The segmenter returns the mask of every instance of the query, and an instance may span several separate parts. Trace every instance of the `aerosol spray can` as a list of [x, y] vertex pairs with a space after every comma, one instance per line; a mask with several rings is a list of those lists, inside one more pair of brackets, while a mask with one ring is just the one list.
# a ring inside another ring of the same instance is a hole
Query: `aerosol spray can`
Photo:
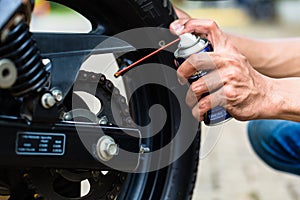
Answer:
[[[184, 62], [189, 56], [196, 53], [213, 51], [212, 45], [210, 43], [207, 39], [204, 39], [190, 33], [187, 33], [180, 35], [180, 42], [177, 49], [174, 54], [175, 58], [176, 65], [178, 65], [178, 66]], [[216, 125], [223, 123], [227, 121], [232, 118], [230, 114], [222, 107], [221, 106], [217, 106], [206, 113], [204, 115], [204, 123], [209, 126]], [[188, 81], [191, 84], [195, 81], [209, 73], [209, 70], [202, 70], [204, 71], [199, 71], [189, 78]], [[210, 93], [206, 93], [201, 96], [201, 98], [206, 96]]]

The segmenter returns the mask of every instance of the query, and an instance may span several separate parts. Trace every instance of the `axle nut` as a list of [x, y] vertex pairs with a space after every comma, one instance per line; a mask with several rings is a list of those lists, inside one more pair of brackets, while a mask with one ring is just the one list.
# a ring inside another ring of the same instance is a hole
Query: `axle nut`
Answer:
[[106, 136], [103, 136], [98, 140], [96, 148], [96, 152], [99, 158], [103, 161], [108, 161], [112, 159], [114, 155], [115, 156], [118, 155], [119, 151], [119, 149], [118, 144], [116, 144], [113, 138], [105, 135]]

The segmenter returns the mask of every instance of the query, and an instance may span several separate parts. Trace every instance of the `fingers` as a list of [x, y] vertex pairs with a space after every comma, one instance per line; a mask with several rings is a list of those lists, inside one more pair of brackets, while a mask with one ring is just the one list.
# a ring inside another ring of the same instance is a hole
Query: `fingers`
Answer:
[[177, 70], [177, 75], [180, 83], [182, 84], [186, 84], [188, 80], [188, 78], [195, 74], [196, 72], [203, 71], [213, 71], [217, 69], [222, 68], [224, 64], [223, 57], [223, 56], [216, 53], [210, 52], [201, 52], [203, 53], [199, 53], [191, 55], [185, 62], [183, 62]]
[[211, 70], [216, 68], [216, 67], [209, 54], [210, 53], [204, 52], [202, 53], [194, 54], [189, 57], [185, 62], [183, 62], [177, 70], [177, 73], [179, 80], [181, 84], [185, 84], [187, 83], [187, 79], [196, 73], [196, 72], [206, 70]]
[[246, 76], [249, 73], [247, 69], [243, 69], [241, 66], [243, 62], [243, 56], [236, 55], [232, 54], [220, 54], [213, 53], [209, 54], [205, 56], [209, 55], [209, 59], [207, 58], [203, 59], [203, 56], [196, 61], [194, 65], [190, 65], [191, 60], [188, 59], [187, 62], [184, 62], [177, 71], [179, 76], [187, 78], [190, 76], [188, 70], [193, 66], [192, 68], [197, 71], [208, 72], [196, 81], [191, 84], [187, 93], [186, 98], [186, 102], [189, 107], [193, 107], [202, 96], [203, 98], [203, 94], [208, 92], [212, 93], [216, 91], [221, 88], [233, 88], [237, 89], [242, 87], [242, 83], [248, 84], [248, 80]]
[[177, 73], [178, 79], [180, 84], [183, 85], [187, 83], [189, 77], [190, 77], [197, 72], [197, 70], [194, 65], [192, 65], [187, 59], [183, 64], [182, 63], [178, 69], [177, 68]]
[[[191, 85], [186, 96], [186, 102], [188, 106], [192, 108], [192, 112], [195, 118], [202, 122], [203, 119], [203, 115], [211, 109], [217, 106], [221, 106], [228, 110], [232, 115], [241, 119], [247, 119], [243, 113], [246, 112], [252, 119], [256, 112], [253, 112], [253, 106], [248, 106], [253, 103], [253, 99], [264, 99], [264, 90], [260, 88], [256, 88], [260, 78], [255, 72], [250, 64], [243, 54], [242, 55], [230, 40], [230, 36], [221, 30], [213, 20], [197, 19], [180, 19], [173, 22], [170, 26], [171, 32], [178, 35], [186, 33], [192, 33], [198, 35], [204, 35], [211, 43], [214, 49], [214, 52], [199, 53], [191, 55], [177, 70], [177, 74], [181, 84], [185, 84], [189, 78], [197, 71], [209, 71], [209, 73], [205, 75], [192, 84]], [[206, 92], [208, 95], [204, 95]]]
[[185, 29], [184, 24], [190, 20], [190, 18], [185, 18], [177, 20], [176, 20], [170, 24], [170, 28], [169, 26], [171, 32], [176, 35], [179, 35], [183, 33], [181, 32]]
[[218, 42], [214, 40], [218, 40], [218, 36], [222, 33], [215, 21], [208, 19], [200, 19], [184, 18], [186, 19], [181, 19], [177, 20], [170, 24], [170, 30], [173, 34], [178, 35], [180, 35], [186, 33], [202, 34], [207, 35], [209, 40], [213, 43]]
[[202, 33], [207, 34], [214, 30], [218, 28], [218, 26], [213, 20], [207, 19], [200, 19], [187, 18], [183, 19], [180, 19], [176, 20], [170, 24], [170, 31], [178, 35], [181, 34], [189, 32], [191, 33], [193, 32], [198, 33]]
[[[242, 58], [239, 56], [232, 54], [206, 53], [204, 54], [191, 56], [191, 59], [187, 59], [187, 61], [182, 64], [178, 70], [179, 75], [183, 74], [186, 78], [190, 77], [188, 75], [195, 71], [208, 70], [209, 72], [191, 84], [187, 93], [186, 98], [186, 104], [190, 107], [195, 118], [201, 121], [203, 120], [203, 114], [209, 110], [217, 106], [221, 106], [226, 107], [227, 100], [227, 96], [225, 95], [224, 90], [228, 91], [228, 88], [236, 87], [232, 85], [236, 83], [242, 79], [238, 78], [244, 73], [238, 68], [239, 64], [238, 60]], [[187, 71], [191, 69], [194, 70]], [[190, 63], [194, 63], [193, 65]]]
[[205, 113], [217, 106], [220, 105], [224, 107], [226, 104], [226, 97], [225, 99], [223, 93], [222, 89], [220, 89], [213, 93], [200, 99], [198, 103], [193, 107], [192, 112], [193, 116], [199, 121], [203, 121], [203, 117]]
[[208, 74], [194, 82], [190, 86], [186, 96], [186, 104], [191, 108], [197, 103], [199, 99], [204, 97], [207, 93], [212, 93], [220, 88], [224, 85], [223, 82], [218, 70], [217, 72], [216, 70], [208, 73]]

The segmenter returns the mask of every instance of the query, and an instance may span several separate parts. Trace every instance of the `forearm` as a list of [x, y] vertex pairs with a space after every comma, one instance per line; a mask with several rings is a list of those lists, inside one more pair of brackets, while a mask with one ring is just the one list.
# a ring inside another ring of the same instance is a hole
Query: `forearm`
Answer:
[[300, 77], [300, 38], [295, 38], [275, 40], [276, 39], [262, 40], [257, 40], [253, 39], [229, 34], [229, 38], [242, 54], [244, 54], [255, 69], [264, 74], [271, 77]]
[[283, 79], [274, 79], [273, 90], [270, 94], [271, 99], [270, 102], [269, 106], [271, 106], [265, 111], [271, 116], [267, 117], [268, 118], [275, 118], [288, 120], [299, 121], [300, 123], [300, 92], [299, 88], [300, 82], [300, 78], [285, 78]]
[[300, 122], [300, 92], [299, 88], [300, 82], [300, 38], [296, 38], [275, 40], [258, 40], [231, 35], [230, 38], [241, 53], [245, 55], [251, 64], [258, 71], [270, 77], [272, 90], [268, 92], [267, 96], [270, 97], [263, 103], [266, 107], [264, 107], [265, 117], [263, 114], [261, 118], [269, 118], [291, 120]]

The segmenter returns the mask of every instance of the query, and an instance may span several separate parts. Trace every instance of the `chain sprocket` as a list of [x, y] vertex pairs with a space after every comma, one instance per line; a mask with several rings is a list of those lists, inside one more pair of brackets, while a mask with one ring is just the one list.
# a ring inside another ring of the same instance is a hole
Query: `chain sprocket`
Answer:
[[[111, 171], [104, 173], [102, 171], [92, 170], [73, 170], [38, 168], [36, 169], [31, 169], [26, 172], [26, 176], [24, 176], [30, 188], [37, 192], [34, 195], [34, 199], [61, 200], [67, 200], [71, 199], [78, 200], [112, 200], [117, 197], [126, 178], [127, 173], [115, 171]], [[111, 111], [111, 106], [116, 106], [120, 110], [118, 114], [122, 122], [120, 125], [127, 127], [133, 127], [133, 123], [130, 116], [126, 99], [114, 85], [111, 81], [106, 78], [104, 74], [85, 71], [80, 71], [75, 85], [77, 91], [83, 91], [93, 95], [101, 101], [102, 106], [101, 110], [97, 115], [100, 124], [116, 126], [114, 117]], [[82, 197], [78, 196], [80, 194], [74, 194], [74, 187], [77, 192], [80, 185], [73, 184], [75, 183], [79, 183], [84, 180], [88, 180], [90, 185], [90, 189], [88, 194]], [[76, 107], [83, 107], [83, 109], [88, 109], [86, 104], [75, 96], [70, 96], [67, 98], [78, 101]], [[74, 109], [74, 104], [75, 103], [67, 102], [66, 108], [70, 109], [70, 108]]]

